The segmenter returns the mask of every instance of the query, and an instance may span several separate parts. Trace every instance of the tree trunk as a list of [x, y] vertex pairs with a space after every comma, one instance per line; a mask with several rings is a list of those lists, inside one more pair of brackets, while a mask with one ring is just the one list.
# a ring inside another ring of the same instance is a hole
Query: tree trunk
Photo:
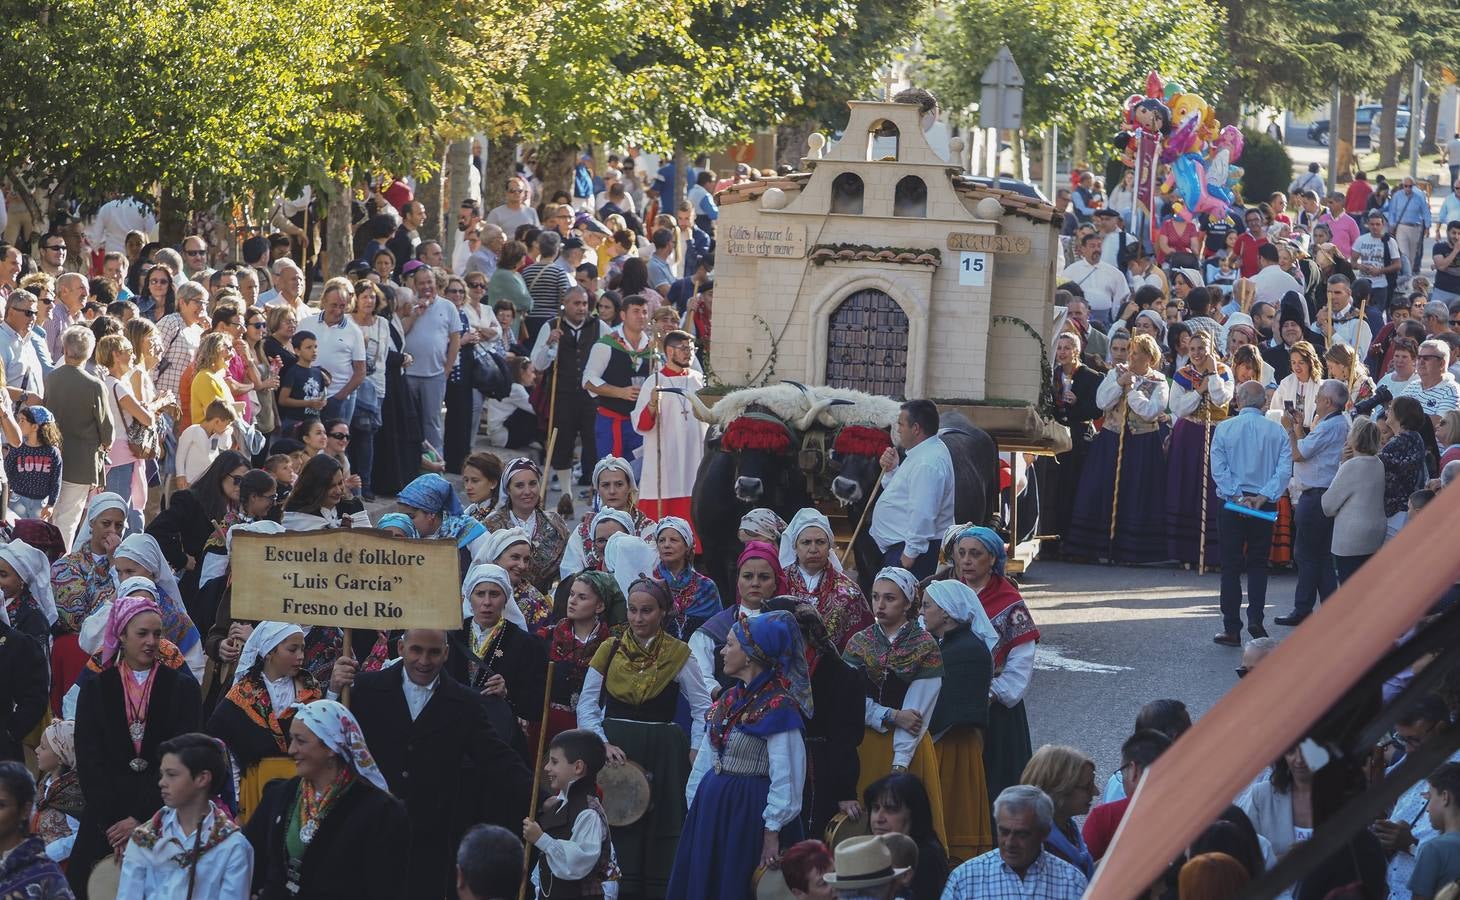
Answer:
[[808, 153], [807, 139], [810, 134], [816, 131], [817, 124], [814, 118], [807, 118], [783, 121], [776, 129], [776, 154], [775, 161], [777, 165], [789, 165], [799, 171], [802, 158]]
[[325, 278], [342, 275], [346, 264], [354, 258], [354, 249], [352, 223], [352, 187], [347, 181], [336, 178], [330, 182], [324, 225], [325, 254], [320, 263], [320, 269]]
[[471, 153], [471, 138], [452, 142], [447, 149], [446, 171], [449, 194], [449, 205], [445, 211], [448, 217], [442, 224], [442, 238], [447, 260], [451, 260], [457, 244], [466, 238], [456, 225], [462, 202], [470, 196], [470, 179], [472, 166]]
[[1424, 123], [1425, 137], [1421, 144], [1420, 151], [1422, 155], [1436, 155], [1440, 152], [1437, 140], [1437, 134], [1439, 126], [1439, 98], [1443, 91], [1443, 86], [1438, 79], [1433, 79], [1427, 93], [1424, 108]]
[[160, 195], [159, 226], [159, 241], [165, 245], [178, 246], [186, 236], [189, 211], [186, 191], [169, 184], [163, 184]]
[[483, 179], [484, 211], [489, 210], [505, 202], [505, 189], [507, 180], [515, 173], [516, 155], [520, 137], [513, 133], [501, 135], [490, 135], [488, 139], [486, 164]]
[[446, 144], [438, 142], [435, 148], [433, 159], [435, 166], [434, 173], [427, 179], [421, 181], [417, 186], [416, 197], [425, 207], [425, 219], [418, 232], [422, 240], [440, 240], [443, 233], [442, 217], [444, 205]]
[[1354, 142], [1355, 130], [1356, 98], [1351, 91], [1341, 91], [1337, 123], [1331, 123], [1330, 140], [1337, 140], [1337, 181], [1345, 183], [1352, 180], [1357, 165]]
[[550, 142], [539, 145], [537, 154], [541, 169], [543, 201], [547, 201], [557, 191], [566, 191], [571, 196], [573, 176], [578, 148], [573, 144]]
[[1225, 6], [1227, 22], [1224, 33], [1228, 48], [1228, 56], [1231, 61], [1229, 78], [1218, 95], [1215, 111], [1217, 121], [1241, 127], [1241, 106], [1244, 92], [1238, 74], [1245, 69], [1242, 63], [1248, 56], [1242, 37], [1245, 27], [1245, 0], [1226, 0], [1216, 5]]
[[1378, 148], [1370, 147], [1372, 153], [1376, 148], [1379, 153], [1379, 168], [1388, 168], [1396, 165], [1398, 144], [1396, 137], [1397, 109], [1407, 67], [1391, 75], [1385, 82], [1380, 117], [1380, 127], [1382, 131], [1382, 139]]
[[690, 158], [686, 149], [682, 142], [676, 141], [673, 152], [673, 159], [676, 175], [674, 196], [666, 206], [661, 198], [661, 209], [672, 215], [686, 197], [688, 189], [688, 174]]
[[1086, 169], [1090, 168], [1088, 156], [1089, 136], [1090, 130], [1088, 124], [1083, 122], [1076, 125], [1071, 147], [1072, 159], [1072, 168]]

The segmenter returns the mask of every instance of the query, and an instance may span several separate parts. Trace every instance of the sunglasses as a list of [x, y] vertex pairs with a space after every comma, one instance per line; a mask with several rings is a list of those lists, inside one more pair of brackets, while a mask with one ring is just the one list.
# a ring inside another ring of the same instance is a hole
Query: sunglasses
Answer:
[[465, 293], [464, 289], [458, 288], [448, 288], [445, 292], [448, 296], [453, 295], [461, 295]]
[[63, 252], [67, 249], [64, 244], [60, 245], [48, 245], [43, 247], [43, 250], [55, 252]]
[[28, 319], [34, 319], [37, 314], [36, 310], [33, 308], [26, 309], [22, 308], [11, 308], [10, 311], [23, 313]]
[[254, 321], [248, 323], [248, 327], [252, 329], [254, 328], [261, 329], [265, 328], [265, 322], [261, 321]]
[[188, 256], [206, 256], [206, 250], [188, 250], [183, 252]]
[[328, 433], [328, 437], [342, 441], [349, 441], [350, 436], [348, 432], [340, 432], [338, 433], [332, 432]]
[[488, 286], [484, 283], [476, 282], [469, 282], [468, 287], [473, 290], [486, 290]]
[[1431, 354], [1420, 354], [1417, 359], [1426, 360], [1444, 361], [1444, 358], [1438, 355]]

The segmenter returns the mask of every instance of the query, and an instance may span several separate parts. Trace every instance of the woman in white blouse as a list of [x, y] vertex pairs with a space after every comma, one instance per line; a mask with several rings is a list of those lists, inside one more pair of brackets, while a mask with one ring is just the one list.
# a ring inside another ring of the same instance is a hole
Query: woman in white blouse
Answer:
[[1305, 428], [1312, 428], [1316, 414], [1316, 398], [1324, 376], [1324, 369], [1313, 345], [1306, 341], [1297, 341], [1289, 350], [1291, 373], [1281, 380], [1269, 406], [1270, 417], [1279, 416], [1290, 403], [1303, 416], [1301, 421]]

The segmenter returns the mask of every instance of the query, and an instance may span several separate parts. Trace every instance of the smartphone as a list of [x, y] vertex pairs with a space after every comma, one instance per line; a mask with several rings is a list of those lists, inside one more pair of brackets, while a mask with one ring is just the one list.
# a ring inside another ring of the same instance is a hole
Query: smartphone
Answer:
[[1295, 405], [1294, 401], [1286, 400], [1284, 402], [1284, 408], [1287, 413], [1291, 415], [1295, 412]]

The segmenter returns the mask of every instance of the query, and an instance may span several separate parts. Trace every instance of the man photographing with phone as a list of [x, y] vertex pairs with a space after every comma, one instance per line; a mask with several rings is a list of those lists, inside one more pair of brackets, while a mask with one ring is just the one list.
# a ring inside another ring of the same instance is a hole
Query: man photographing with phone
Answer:
[[1349, 398], [1348, 387], [1341, 381], [1330, 379], [1321, 382], [1315, 401], [1315, 421], [1310, 431], [1296, 419], [1293, 405], [1286, 402], [1282, 424], [1288, 435], [1294, 474], [1300, 493], [1294, 512], [1294, 556], [1298, 577], [1292, 614], [1274, 619], [1277, 625], [1296, 626], [1310, 615], [1316, 601], [1326, 600], [1337, 588], [1336, 572], [1331, 562], [1332, 520], [1322, 510], [1322, 497], [1332, 482], [1340, 464], [1350, 425], [1343, 413]]

